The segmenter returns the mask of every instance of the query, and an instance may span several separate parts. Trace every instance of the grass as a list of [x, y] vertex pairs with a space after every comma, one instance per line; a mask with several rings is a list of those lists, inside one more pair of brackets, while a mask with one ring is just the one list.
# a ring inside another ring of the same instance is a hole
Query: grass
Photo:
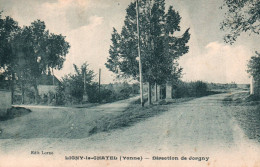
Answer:
[[[0, 121], [5, 121], [16, 118], [16, 117], [20, 117], [24, 115], [28, 114], [32, 111], [31, 110], [21, 107], [13, 107], [9, 109], [8, 109], [5, 115], [0, 116]], [[3, 130], [0, 126], [0, 135], [2, 135], [3, 131]]]
[[13, 107], [9, 109], [8, 109], [6, 114], [2, 116], [0, 116], [0, 121], [5, 121], [11, 119], [13, 119], [17, 117], [21, 117], [22, 116], [30, 113], [31, 111], [31, 110], [21, 107]]
[[135, 123], [150, 117], [157, 115], [166, 111], [167, 111], [167, 106], [163, 105], [158, 105], [141, 107], [141, 106], [137, 104], [133, 104], [126, 110], [121, 114], [117, 116], [113, 117], [115, 116], [104, 117], [101, 119], [95, 122], [95, 124], [91, 130], [89, 132], [90, 135], [100, 132], [104, 132], [109, 131], [113, 129], [116, 129], [129, 126], [134, 124]]
[[253, 95], [248, 94], [250, 93], [245, 92], [242, 92], [238, 93], [232, 94], [228, 96], [223, 100], [225, 104], [239, 105], [242, 106], [253, 106], [260, 105], [260, 98]]
[[229, 96], [223, 100], [224, 104], [229, 106], [232, 110], [231, 111], [231, 115], [235, 118], [242, 129], [249, 139], [257, 140], [260, 144], [260, 99], [249, 95], [249, 93], [246, 93], [242, 92], [244, 93], [240, 93], [234, 94]]
[[89, 134], [90, 135], [101, 132], [106, 132], [115, 129], [127, 127], [146, 119], [163, 113], [167, 111], [168, 111], [169, 105], [170, 104], [185, 102], [193, 99], [195, 98], [181, 98], [179, 99], [172, 99], [168, 101], [163, 100], [153, 105], [146, 105], [143, 107], [140, 106], [140, 99], [139, 99], [135, 101], [124, 111], [120, 114], [115, 116], [111, 115], [112, 116], [106, 116], [94, 122], [93, 127], [90, 129]]

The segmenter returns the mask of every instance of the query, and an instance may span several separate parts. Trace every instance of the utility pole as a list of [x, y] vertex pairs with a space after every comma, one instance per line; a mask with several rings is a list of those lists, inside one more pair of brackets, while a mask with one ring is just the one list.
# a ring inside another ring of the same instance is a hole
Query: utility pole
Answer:
[[140, 85], [140, 98], [142, 107], [144, 106], [143, 93], [143, 83], [142, 68], [141, 54], [140, 49], [140, 37], [139, 22], [139, 7], [138, 0], [136, 0], [136, 8], [137, 22], [137, 26], [138, 42], [138, 48], [139, 64], [139, 69]]
[[84, 96], [86, 93], [86, 70], [85, 68], [83, 72], [84, 82]]
[[99, 99], [99, 103], [101, 100], [100, 96], [100, 92], [101, 78], [101, 69], [99, 67], [99, 97], [98, 95]]

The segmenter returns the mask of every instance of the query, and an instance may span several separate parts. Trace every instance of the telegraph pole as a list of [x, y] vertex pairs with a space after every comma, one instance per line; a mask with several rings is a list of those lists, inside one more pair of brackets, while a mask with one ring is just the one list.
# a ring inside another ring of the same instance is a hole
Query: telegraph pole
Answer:
[[140, 37], [139, 22], [139, 7], [138, 0], [136, 0], [136, 8], [137, 22], [137, 26], [138, 42], [138, 48], [139, 64], [139, 69], [140, 85], [140, 98], [142, 107], [144, 106], [143, 93], [143, 83], [142, 68], [141, 56], [140, 47]]
[[101, 98], [100, 95], [101, 97], [100, 93], [101, 79], [101, 69], [99, 67], [99, 87], [98, 85], [99, 89], [99, 97], [98, 95], [99, 99], [99, 102], [101, 102]]

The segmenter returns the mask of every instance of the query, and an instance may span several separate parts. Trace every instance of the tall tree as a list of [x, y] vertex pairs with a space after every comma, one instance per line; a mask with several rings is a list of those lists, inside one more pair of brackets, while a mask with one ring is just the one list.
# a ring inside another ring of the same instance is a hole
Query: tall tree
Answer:
[[[188, 28], [184, 34], [178, 37], [174, 33], [181, 30], [179, 25], [181, 18], [179, 13], [174, 10], [171, 5], [166, 13], [165, 10], [165, 0], [142, 0], [140, 3], [140, 34], [142, 66], [144, 81], [149, 83], [149, 86], [155, 83], [162, 84], [176, 76], [176, 73], [180, 73], [181, 69], [177, 67], [179, 63], [175, 63], [179, 57], [188, 52], [189, 47], [187, 46], [190, 36]], [[126, 16], [120, 35], [114, 27], [112, 37], [112, 44], [109, 51], [110, 56], [107, 61], [106, 66], [109, 70], [120, 76], [127, 77], [132, 77], [135, 79], [139, 79], [138, 59], [137, 48], [137, 33], [136, 10], [136, 2], [130, 4], [126, 10]], [[151, 91], [148, 92], [150, 98]]]
[[19, 29], [18, 24], [18, 23], [11, 18], [12, 17], [7, 16], [4, 18], [2, 18], [2, 14], [0, 11], [0, 67], [6, 69], [8, 68], [13, 60], [14, 56], [13, 58], [11, 47], [11, 41], [15, 32]]
[[[259, 35], [260, 31], [260, 1], [258, 0], [224, 0], [224, 3], [222, 7], [228, 11], [225, 14], [225, 19], [222, 23], [221, 25], [221, 29], [229, 31], [229, 32], [224, 38], [225, 42], [232, 44], [233, 44], [243, 31], [244, 32], [249, 32], [249, 36], [251, 34], [255, 34]], [[256, 56], [253, 56], [250, 60], [248, 66], [248, 73], [252, 75], [252, 79], [257, 81], [256, 83], [256, 87], [260, 87], [259, 68], [260, 64], [259, 59], [259, 54], [256, 50]], [[260, 91], [256, 93], [260, 96]], [[253, 88], [255, 87], [254, 85]]]
[[254, 91], [251, 93], [259, 97], [260, 97], [260, 53], [259, 53], [256, 51], [254, 56], [252, 56], [248, 64], [248, 68], [247, 72], [252, 76], [253, 76], [252, 81], [253, 79], [253, 83], [251, 84], [254, 84], [253, 87], [252, 91]]
[[226, 30], [230, 32], [225, 36], [225, 40], [227, 43], [231, 43], [231, 44], [235, 42], [238, 36], [243, 32], [247, 32], [251, 33], [258, 34], [260, 33], [260, 1], [258, 0], [224, 0], [224, 3], [222, 7], [228, 11], [225, 14], [225, 19], [222, 23], [221, 25], [221, 29]]
[[253, 76], [254, 76], [256, 80], [260, 80], [260, 53], [256, 52], [255, 53], [256, 55], [251, 58], [248, 65], [248, 73], [249, 73]]
[[0, 12], [0, 70], [2, 71], [1, 73], [5, 76], [2, 78], [6, 78], [7, 77], [10, 82], [10, 87], [12, 95], [12, 100], [13, 102], [14, 90], [14, 85], [15, 75], [14, 68], [15, 56], [12, 52], [12, 40], [14, 37], [14, 35], [19, 29], [18, 23], [14, 20], [11, 17], [7, 16], [4, 18], [2, 18], [2, 12]]
[[38, 79], [41, 75], [45, 73], [50, 72], [50, 69], [58, 69], [58, 70], [62, 68], [65, 57], [70, 47], [69, 43], [65, 41], [65, 37], [61, 35], [50, 34], [45, 25], [43, 21], [38, 20], [33, 22], [32, 22], [30, 26], [26, 26], [20, 31], [16, 34], [13, 43], [13, 53], [17, 56], [18, 60], [16, 66], [17, 64], [17, 73], [20, 85], [23, 93], [25, 84], [29, 84], [34, 87], [35, 93], [35, 101], [37, 104], [38, 96]]
[[42, 63], [43, 67], [43, 71], [50, 71], [50, 69], [55, 69], [60, 70], [63, 66], [64, 61], [70, 47], [69, 43], [65, 41], [65, 36], [60, 35], [62, 34], [57, 35], [53, 33], [52, 33], [48, 35], [47, 42], [46, 54], [44, 55]]

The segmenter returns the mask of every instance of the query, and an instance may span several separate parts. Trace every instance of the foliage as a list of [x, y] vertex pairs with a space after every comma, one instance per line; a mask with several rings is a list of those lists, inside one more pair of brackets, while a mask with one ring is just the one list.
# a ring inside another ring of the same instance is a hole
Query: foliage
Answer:
[[91, 83], [93, 84], [89, 84], [87, 87], [86, 92], [87, 90], [88, 101], [92, 103], [96, 103], [99, 102], [99, 95], [98, 84], [96, 83]]
[[[26, 87], [33, 86], [35, 90], [35, 97], [38, 97], [37, 83], [38, 78], [43, 74], [50, 73], [50, 69], [56, 69], [60, 70], [62, 68], [65, 57], [70, 47], [69, 43], [65, 41], [65, 37], [60, 34], [58, 35], [51, 33], [47, 30], [44, 22], [39, 20], [32, 22], [30, 26], [25, 26], [22, 28], [19, 27], [17, 22], [8, 16], [2, 19], [2, 14], [0, 11], [0, 65], [1, 73], [11, 81], [11, 88], [14, 93], [14, 84], [18, 84], [21, 90], [23, 95]], [[13, 82], [18, 79], [15, 83]]]
[[[145, 82], [155, 83], [164, 83], [168, 80], [173, 78], [173, 75], [178, 77], [181, 72], [181, 68], [178, 68], [178, 64], [176, 61], [179, 57], [188, 52], [188, 47], [186, 45], [190, 37], [189, 30], [188, 28], [181, 37], [174, 36], [176, 32], [181, 30], [179, 25], [181, 17], [178, 12], [174, 11], [172, 5], [166, 14], [165, 9], [165, 4], [164, 0], [142, 0], [140, 3], [140, 33], [141, 51], [143, 76]], [[115, 73], [119, 76], [128, 77], [132, 77], [135, 79], [139, 79], [139, 75], [137, 47], [137, 33], [136, 2], [130, 4], [126, 10], [127, 14], [125, 18], [124, 25], [120, 33], [113, 27], [112, 40], [111, 38], [112, 44], [109, 51], [110, 56], [107, 61], [106, 66], [109, 70]]]
[[11, 63], [12, 65], [15, 58], [13, 54], [12, 53], [12, 48], [11, 43], [15, 33], [19, 28], [18, 23], [12, 18], [8, 16], [7, 16], [4, 18], [2, 18], [2, 12], [0, 12], [0, 68], [4, 69], [6, 71], [10, 71], [11, 69]]
[[[95, 75], [93, 70], [90, 70], [89, 71], [87, 62], [86, 62], [82, 64], [80, 68], [77, 65], [73, 64], [76, 74], [69, 74], [62, 78], [62, 85], [60, 85], [60, 89], [59, 87], [60, 92], [64, 91], [63, 97], [64, 96], [66, 97], [62, 100], [65, 100], [65, 103], [71, 102], [74, 103], [78, 103], [82, 102], [84, 93], [84, 81], [87, 85], [86, 87], [88, 88], [87, 92], [92, 90], [91, 88], [95, 89], [94, 88], [92, 84], [92, 81]], [[59, 98], [62, 99], [62, 97]]]
[[61, 69], [67, 53], [70, 47], [69, 43], [65, 41], [65, 37], [61, 35], [56, 35], [52, 33], [50, 34], [45, 25], [43, 21], [39, 20], [32, 22], [30, 26], [25, 26], [24, 28], [17, 32], [13, 41], [13, 51], [16, 55], [18, 60], [16, 65], [17, 67], [17, 72], [19, 80], [24, 80], [28, 82], [33, 85], [37, 85], [37, 80], [39, 76], [43, 73], [50, 72], [50, 68], [55, 69]]
[[66, 102], [77, 103], [81, 102], [83, 99], [84, 90], [83, 81], [81, 76], [69, 74], [62, 78], [62, 83], [64, 87], [65, 95]]
[[139, 93], [138, 90], [139, 90], [139, 86], [135, 84], [133, 84], [131, 85], [125, 82], [123, 83], [117, 83], [106, 85], [101, 85], [100, 94], [100, 98], [99, 95], [98, 88], [98, 84], [96, 83], [87, 86], [87, 90], [88, 98], [89, 102], [99, 102], [99, 98], [101, 102], [112, 102], [129, 98], [129, 97]]
[[176, 98], [189, 97], [199, 97], [203, 96], [208, 95], [208, 92], [207, 83], [201, 81], [191, 82], [184, 82], [179, 80], [175, 85], [174, 87], [175, 93], [173, 94]]
[[[114, 101], [126, 99], [133, 95], [137, 94], [139, 92], [135, 90], [137, 89], [139, 90], [138, 84], [136, 87], [136, 84], [131, 85], [125, 82], [121, 83], [118, 83], [106, 85], [101, 85], [100, 96], [100, 101], [103, 102], [114, 102]], [[98, 86], [97, 84], [91, 86], [96, 86], [95, 89], [90, 89], [91, 87], [86, 91], [88, 92], [89, 102], [98, 102], [99, 99], [98, 94]]]
[[208, 88], [208, 89], [213, 90], [218, 90], [216, 89], [220, 90], [221, 89], [226, 90], [234, 88], [237, 88], [238, 87], [236, 83], [234, 82], [230, 82], [232, 83], [219, 84], [221, 83], [209, 83], [207, 84]]
[[61, 81], [61, 85], [60, 83], [56, 89], [56, 105], [64, 105], [66, 103], [66, 99], [65, 88], [63, 84], [62, 83]]
[[253, 76], [255, 80], [260, 80], [260, 53], [256, 52], [255, 51], [256, 55], [254, 56], [252, 56], [248, 64], [248, 68], [247, 72]]
[[86, 88], [86, 84], [90, 84], [94, 78], [95, 76], [94, 72], [93, 70], [89, 70], [88, 68], [89, 64], [88, 66], [87, 62], [86, 62], [82, 64], [80, 68], [77, 67], [77, 65], [73, 64], [74, 68], [75, 71], [77, 76], [81, 77], [82, 80], [85, 85], [83, 90], [86, 91], [85, 88], [86, 90], [85, 86]]
[[[87, 95], [87, 101], [91, 103], [96, 103], [100, 102], [104, 103], [109, 102], [113, 102], [113, 101], [125, 99], [136, 93], [139, 89], [138, 85], [135, 84], [131, 85], [125, 82], [123, 83], [118, 83], [106, 85], [101, 85], [99, 94], [99, 87], [98, 83], [92, 81], [95, 76], [94, 71], [89, 69], [87, 62], [85, 62], [79, 67], [74, 64], [75, 74], [69, 74], [62, 78], [61, 83], [57, 89], [56, 104], [60, 105], [67, 104], [77, 104], [87, 102], [83, 100], [83, 95]], [[86, 89], [84, 93], [84, 81]]]
[[222, 7], [227, 9], [227, 11], [225, 14], [225, 19], [222, 23], [221, 25], [221, 29], [230, 31], [230, 33], [225, 36], [225, 41], [232, 44], [242, 32], [248, 32], [256, 34], [260, 34], [260, 14], [259, 16], [260, 10], [260, 1], [258, 0], [224, 0], [224, 3]]
[[[238, 36], [243, 32], [249, 32], [249, 35], [254, 34], [255, 34], [259, 35], [260, 31], [260, 1], [258, 0], [225, 0], [224, 3], [223, 7], [227, 8], [226, 17], [224, 21], [223, 21], [221, 25], [221, 29], [230, 31], [230, 33], [225, 36], [225, 40], [226, 42], [231, 44], [235, 42]], [[256, 56], [253, 56], [250, 60], [248, 66], [248, 73], [252, 75], [257, 82], [260, 82], [259, 71], [260, 62], [259, 61], [259, 54], [260, 53], [256, 52]], [[260, 97], [260, 91], [256, 91], [256, 90], [258, 86], [257, 84], [254, 88], [254, 92], [259, 92], [257, 93]]]
[[5, 82], [6, 78], [9, 82], [9, 83], [8, 87], [3, 87], [1, 88], [10, 89], [11, 91], [12, 96], [11, 94], [12, 100], [11, 100], [13, 103], [14, 95], [14, 79], [15, 81], [14, 63], [16, 60], [15, 56], [12, 52], [12, 40], [16, 31], [19, 30], [19, 27], [17, 22], [11, 18], [12, 17], [7, 16], [4, 18], [2, 18], [2, 13], [0, 10], [0, 73], [3, 77], [1, 82]]

